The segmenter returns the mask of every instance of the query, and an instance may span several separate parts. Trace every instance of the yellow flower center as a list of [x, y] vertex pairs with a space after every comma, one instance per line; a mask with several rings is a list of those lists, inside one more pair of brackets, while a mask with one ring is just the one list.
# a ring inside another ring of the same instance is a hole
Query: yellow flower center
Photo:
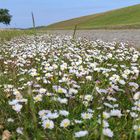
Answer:
[[63, 90], [62, 89], [58, 89], [58, 93], [63, 93]]
[[46, 123], [46, 128], [49, 128], [50, 126], [50, 124], [48, 123]]
[[87, 114], [84, 116], [87, 118], [90, 116]]
[[70, 124], [67, 122], [66, 122], [64, 123], [64, 127], [66, 127]]

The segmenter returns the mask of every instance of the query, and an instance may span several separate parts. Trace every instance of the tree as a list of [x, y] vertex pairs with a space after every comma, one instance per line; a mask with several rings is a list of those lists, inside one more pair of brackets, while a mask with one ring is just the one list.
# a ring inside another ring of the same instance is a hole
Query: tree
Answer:
[[9, 14], [9, 10], [7, 9], [0, 9], [0, 23], [6, 24], [6, 25], [10, 24], [11, 18], [13, 17]]

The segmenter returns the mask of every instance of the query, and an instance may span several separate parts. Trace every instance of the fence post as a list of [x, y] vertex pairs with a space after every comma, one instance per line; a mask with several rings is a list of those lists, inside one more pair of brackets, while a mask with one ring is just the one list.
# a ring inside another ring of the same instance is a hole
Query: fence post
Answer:
[[33, 12], [31, 13], [32, 17], [33, 28], [35, 29], [35, 20]]
[[74, 30], [73, 35], [73, 39], [75, 39], [76, 32], [77, 28], [77, 26], [76, 24]]

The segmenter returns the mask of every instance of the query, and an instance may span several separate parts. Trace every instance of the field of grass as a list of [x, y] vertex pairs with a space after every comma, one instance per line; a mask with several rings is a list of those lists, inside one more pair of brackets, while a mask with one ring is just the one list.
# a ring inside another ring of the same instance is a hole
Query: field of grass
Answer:
[[33, 29], [31, 30], [21, 30], [11, 29], [5, 30], [7, 29], [3, 30], [0, 30], [0, 42], [9, 41], [14, 38], [17, 37], [23, 36], [26, 35], [33, 35], [35, 33]]
[[121, 43], [97, 41], [90, 41], [81, 39], [75, 40], [68, 36], [61, 36], [49, 35], [45, 35], [29, 36], [18, 39], [2, 44], [0, 48], [0, 139], [5, 140], [77, 140], [140, 140], [140, 91], [139, 87], [140, 83], [140, 54], [136, 49], [128, 47], [126, 43]]
[[77, 18], [65, 21], [64, 21], [50, 25], [46, 27], [42, 27], [42, 29], [46, 29], [44, 28], [51, 29], [74, 29], [74, 26], [77, 25], [78, 27], [78, 29], [135, 29], [140, 28], [140, 5], [134, 5], [136, 6], [132, 6], [116, 10], [114, 10], [107, 12], [104, 13], [91, 15]]

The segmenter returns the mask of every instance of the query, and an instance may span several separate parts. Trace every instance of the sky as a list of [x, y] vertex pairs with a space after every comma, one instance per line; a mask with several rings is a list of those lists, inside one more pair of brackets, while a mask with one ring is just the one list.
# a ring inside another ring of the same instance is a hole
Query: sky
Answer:
[[32, 27], [32, 23], [31, 12], [35, 13], [34, 14], [36, 25], [37, 26], [49, 25], [49, 24], [64, 20], [91, 14], [98, 13], [110, 10], [128, 6], [138, 4], [140, 4], [140, 0], [0, 0], [0, 8], [6, 8], [10, 10], [10, 14], [13, 16], [12, 19], [10, 26], [6, 26], [0, 23], [0, 29], [1, 27], [3, 28], [7, 27], [12, 28], [25, 28]]

